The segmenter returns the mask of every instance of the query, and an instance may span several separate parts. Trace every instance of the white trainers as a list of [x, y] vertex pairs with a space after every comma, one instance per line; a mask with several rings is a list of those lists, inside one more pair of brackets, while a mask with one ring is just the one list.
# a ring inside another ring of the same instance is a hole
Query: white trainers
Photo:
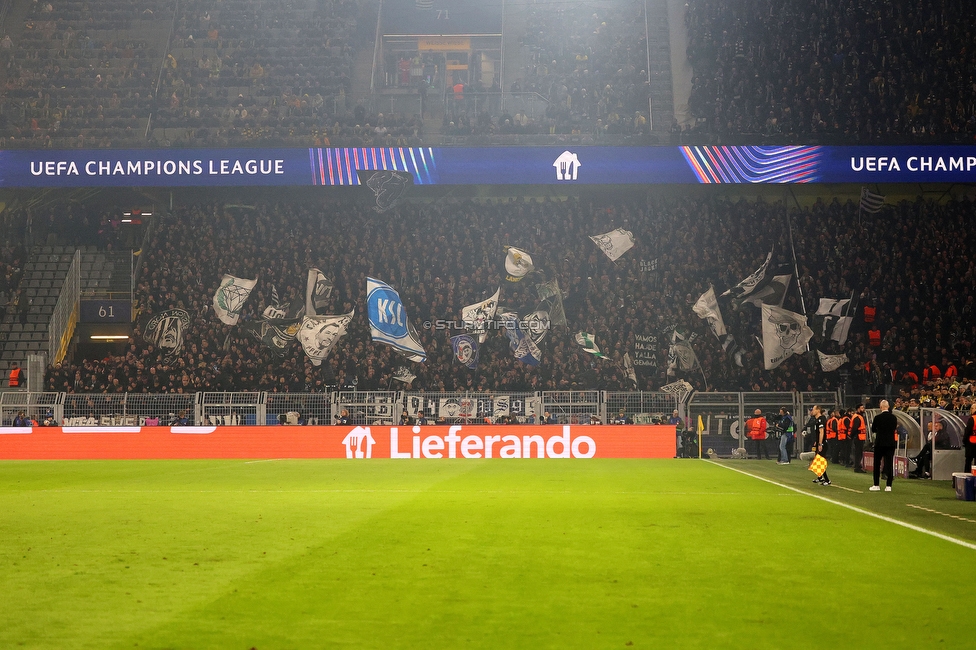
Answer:
[[884, 490], [886, 492], [890, 492], [892, 491], [892, 487], [890, 486], [886, 486]]
[[869, 488], [870, 491], [880, 491], [880, 487], [876, 485], [874, 485]]

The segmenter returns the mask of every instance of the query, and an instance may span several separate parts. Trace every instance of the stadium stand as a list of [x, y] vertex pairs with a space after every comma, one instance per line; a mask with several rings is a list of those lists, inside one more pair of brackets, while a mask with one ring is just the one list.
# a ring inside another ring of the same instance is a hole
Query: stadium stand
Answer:
[[963, 1], [912, 3], [850, 0], [828, 3], [800, 0], [729, 3], [718, 0], [690, 0], [686, 16], [689, 35], [688, 58], [695, 72], [690, 107], [698, 121], [694, 131], [705, 139], [731, 144], [745, 137], [753, 144], [759, 136], [770, 142], [902, 142], [971, 142], [976, 132], [974, 68], [971, 27], [976, 16], [976, 5]]
[[[50, 390], [118, 390], [158, 392], [204, 390], [309, 391], [333, 385], [386, 390], [396, 368], [406, 363], [385, 346], [371, 344], [363, 305], [366, 274], [397, 286], [429, 356], [425, 365], [410, 364], [418, 376], [414, 386], [429, 390], [628, 389], [621, 358], [633, 350], [637, 334], [656, 338], [658, 367], [638, 369], [639, 388], [656, 388], [673, 378], [665, 375], [670, 332], [675, 326], [698, 335], [692, 344], [711, 389], [801, 391], [836, 385], [843, 380], [800, 355], [767, 373], [756, 341], [758, 316], [751, 304], [726, 312], [727, 324], [745, 349], [743, 368], [736, 366], [690, 307], [712, 283], [720, 292], [753, 272], [770, 249], [776, 251], [772, 265], [789, 265], [789, 242], [782, 204], [722, 198], [647, 199], [642, 195], [597, 204], [592, 201], [450, 201], [402, 206], [398, 220], [375, 220], [363, 203], [275, 203], [250, 211], [201, 204], [177, 211], [151, 242], [136, 295], [145, 317], [174, 306], [189, 310], [192, 320], [181, 357], [169, 363], [137, 334], [124, 356], [52, 369], [47, 383]], [[822, 200], [793, 214], [794, 236], [806, 312], [812, 314], [819, 298], [855, 298], [858, 314], [845, 347], [815, 338], [822, 349], [848, 354], [854, 391], [884, 393], [883, 365], [896, 370], [895, 387], [911, 390], [903, 373], [954, 363], [963, 374], [973, 375], [971, 341], [976, 340], [970, 295], [974, 261], [965, 241], [953, 236], [973, 211], [972, 201], [905, 201], [859, 220], [856, 204]], [[296, 343], [281, 360], [240, 330], [222, 325], [209, 305], [221, 273], [261, 279], [242, 317], [251, 320], [269, 303], [272, 282], [284, 301], [304, 299], [305, 270], [314, 265], [334, 275], [337, 297], [328, 313], [358, 312], [351, 327], [322, 369], [313, 369]], [[536, 308], [535, 279], [510, 284], [502, 279], [502, 249], [508, 243], [529, 250], [545, 277], [559, 280], [571, 329], [554, 328], [543, 342], [543, 363], [535, 370], [513, 359], [504, 335], [493, 335], [483, 347], [477, 373], [456, 363], [447, 338], [456, 332], [421, 329], [423, 322], [458, 318], [460, 307], [484, 298], [502, 285], [502, 306], [523, 314]], [[639, 247], [614, 265], [587, 237], [620, 226], [633, 231]], [[591, 332], [610, 359], [601, 362], [582, 352], [572, 337], [579, 330]], [[874, 306], [883, 343], [871, 347], [862, 307]], [[803, 312], [794, 281], [784, 307]], [[934, 257], [954, 260], [953, 269], [923, 262]], [[941, 224], [940, 229], [917, 229], [918, 221]]]

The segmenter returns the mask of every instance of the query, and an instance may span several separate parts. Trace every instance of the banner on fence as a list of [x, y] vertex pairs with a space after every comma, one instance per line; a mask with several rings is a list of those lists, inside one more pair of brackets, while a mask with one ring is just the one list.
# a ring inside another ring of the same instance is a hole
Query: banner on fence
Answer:
[[675, 427], [666, 425], [598, 426], [570, 425], [525, 425], [385, 426], [323, 426], [159, 427], [131, 426], [109, 427], [2, 427], [0, 438], [0, 459], [163, 459], [218, 458], [476, 459], [481, 458], [672, 458], [675, 453]]

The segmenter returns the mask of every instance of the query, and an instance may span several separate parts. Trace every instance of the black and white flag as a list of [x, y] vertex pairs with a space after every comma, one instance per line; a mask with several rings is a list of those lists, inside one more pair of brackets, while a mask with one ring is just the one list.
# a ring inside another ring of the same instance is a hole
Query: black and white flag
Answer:
[[476, 335], [479, 343], [484, 343], [487, 337], [487, 330], [488, 324], [495, 315], [497, 309], [500, 292], [500, 286], [496, 291], [493, 296], [483, 301], [463, 307], [461, 311], [461, 318], [464, 324], [465, 329], [469, 330], [473, 335]]
[[847, 315], [851, 299], [833, 299], [821, 298], [815, 315], [822, 318], [821, 337], [832, 340], [842, 345], [846, 343], [853, 320], [853, 317]]
[[688, 371], [692, 370], [699, 365], [697, 356], [691, 346], [691, 342], [684, 332], [677, 328], [672, 333], [668, 356], [668, 364], [667, 373], [669, 376], [675, 374], [677, 370]]
[[762, 346], [764, 354], [764, 364], [766, 371], [777, 367], [784, 361], [795, 354], [803, 354], [806, 350], [806, 346], [813, 334], [812, 330], [807, 325], [807, 319], [803, 315], [770, 305], [762, 305]]
[[849, 360], [846, 354], [832, 355], [828, 355], [818, 350], [818, 355], [823, 372], [831, 372], [838, 369]]
[[862, 211], [874, 214], [880, 211], [885, 202], [885, 196], [883, 195], [873, 193], [866, 187], [862, 187], [859, 206]]
[[757, 289], [747, 297], [741, 300], [742, 303], [747, 303], [759, 307], [764, 304], [782, 307], [784, 299], [792, 279], [792, 274], [775, 275], [768, 283]]
[[328, 306], [334, 287], [332, 280], [327, 277], [317, 268], [310, 268], [308, 274], [306, 288], [306, 315], [311, 316], [315, 316]]
[[416, 374], [412, 373], [409, 369], [403, 366], [400, 366], [393, 371], [392, 379], [401, 382], [405, 384], [409, 384], [416, 379]]
[[190, 318], [189, 313], [183, 309], [169, 309], [154, 315], [148, 320], [143, 328], [143, 335], [146, 341], [154, 345], [162, 352], [166, 358], [171, 358], [179, 354], [183, 347], [186, 331], [189, 326]]
[[714, 287], [710, 287], [708, 291], [701, 295], [697, 302], [693, 305], [693, 311], [702, 319], [706, 321], [714, 335], [721, 340], [727, 333], [727, 332], [714, 289]]
[[317, 316], [305, 315], [301, 322], [297, 337], [310, 361], [315, 366], [320, 366], [327, 357], [339, 339], [346, 334], [347, 328], [354, 315], [355, 311], [348, 314], [331, 316], [327, 315]]
[[537, 284], [536, 287], [540, 302], [537, 309], [541, 311], [547, 311], [550, 316], [550, 322], [552, 326], [561, 327], [568, 327], [568, 323], [565, 315], [563, 304], [563, 296], [558, 284], [557, 280], [553, 280]]
[[771, 250], [762, 265], [754, 272], [735, 286], [721, 294], [723, 296], [731, 296], [735, 299], [741, 299], [753, 293], [765, 279], [773, 254]]
[[598, 235], [590, 236], [591, 240], [614, 262], [635, 245], [635, 240], [632, 232], [618, 228], [612, 231]]

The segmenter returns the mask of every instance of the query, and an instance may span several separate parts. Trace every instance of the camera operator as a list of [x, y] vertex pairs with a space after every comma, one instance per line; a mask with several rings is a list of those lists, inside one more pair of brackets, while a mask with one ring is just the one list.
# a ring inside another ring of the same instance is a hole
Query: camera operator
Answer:
[[795, 437], [795, 423], [787, 408], [782, 406], [779, 411], [779, 417], [777, 418], [775, 428], [780, 438], [779, 445], [779, 457], [778, 464], [782, 465], [786, 464], [790, 464], [790, 459], [792, 455], [792, 447]]

